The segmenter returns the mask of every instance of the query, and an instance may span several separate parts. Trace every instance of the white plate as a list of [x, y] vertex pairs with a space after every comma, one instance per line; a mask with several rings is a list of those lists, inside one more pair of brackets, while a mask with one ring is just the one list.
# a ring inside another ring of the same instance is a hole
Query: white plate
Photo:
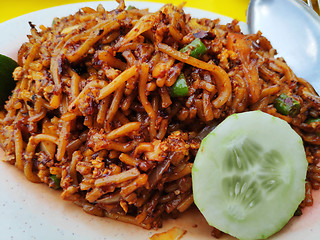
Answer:
[[[26, 180], [22, 172], [18, 171], [15, 167], [0, 161], [0, 229], [1, 239], [67, 239], [88, 240], [99, 239], [118, 240], [123, 239], [138, 240], [147, 239], [157, 231], [147, 230], [128, 224], [123, 223], [106, 218], [95, 217], [87, 214], [74, 204], [60, 199], [60, 192], [49, 188], [43, 184], [34, 184]], [[61, 6], [43, 10], [24, 15], [0, 24], [0, 53], [16, 59], [18, 49], [23, 42], [27, 41], [26, 35], [30, 33], [29, 21], [38, 27], [41, 23], [46, 26], [51, 25], [53, 17], [60, 17], [75, 13], [80, 8], [86, 6], [96, 8], [98, 2], [89, 2]], [[269, 239], [286, 240], [319, 239], [320, 233], [320, 190], [315, 195], [314, 206], [304, 210], [303, 216], [292, 219], [284, 229]], [[179, 227], [187, 231], [186, 235], [182, 239], [212, 240], [211, 229], [196, 209], [191, 209], [175, 220], [171, 219], [164, 221], [164, 226], [156, 232], [164, 232], [174, 226]], [[219, 18], [225, 23], [232, 19], [214, 13], [186, 7], [185, 12], [191, 13], [193, 17]], [[149, 8], [151, 12], [158, 10], [163, 4], [144, 2], [127, 2], [126, 5], [133, 5], [139, 8]], [[117, 7], [117, 2], [103, 2], [104, 7], [111, 10]], [[241, 23], [242, 30], [246, 32], [246, 25]], [[0, 150], [0, 159], [4, 154]], [[220, 239], [232, 239], [225, 236]]]

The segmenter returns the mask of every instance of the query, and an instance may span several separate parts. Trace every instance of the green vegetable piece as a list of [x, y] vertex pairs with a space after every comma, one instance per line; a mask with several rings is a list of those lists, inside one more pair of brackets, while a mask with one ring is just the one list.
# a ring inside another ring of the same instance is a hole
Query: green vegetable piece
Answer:
[[198, 58], [206, 52], [207, 50], [206, 46], [205, 46], [199, 38], [197, 38], [194, 40], [189, 44], [180, 50], [180, 52], [186, 53], [190, 51], [190, 56], [195, 57], [193, 58]]
[[293, 98], [283, 93], [275, 100], [274, 105], [278, 112], [282, 114], [287, 116], [288, 115], [294, 117], [300, 112], [300, 107], [301, 109], [300, 103]]
[[135, 6], [129, 5], [126, 10], [138, 9], [135, 7]]
[[60, 187], [60, 185], [61, 179], [59, 178], [55, 175], [51, 175], [50, 177], [54, 183], [55, 186], [52, 188], [57, 189], [61, 188]]
[[310, 124], [316, 122], [320, 122], [320, 118], [309, 118], [311, 119], [307, 119], [306, 122], [306, 123]]
[[[311, 119], [307, 119], [306, 122], [308, 124], [315, 123], [316, 122], [320, 122], [320, 118], [309, 118]], [[316, 134], [319, 138], [320, 136], [320, 132], [316, 132]]]
[[13, 79], [12, 74], [14, 70], [18, 65], [17, 62], [10, 58], [4, 55], [0, 54], [0, 109], [3, 108], [5, 102], [8, 98], [15, 86], [16, 85]]
[[175, 97], [183, 97], [188, 95], [189, 91], [189, 89], [187, 84], [186, 79], [183, 73], [181, 73], [178, 77], [176, 81], [170, 88], [170, 96]]
[[209, 224], [241, 240], [264, 239], [279, 231], [292, 217], [305, 197], [305, 179], [308, 165], [302, 139], [285, 121], [260, 111], [252, 111], [229, 116], [204, 138], [196, 156], [192, 170], [192, 177], [194, 202], [206, 219]]

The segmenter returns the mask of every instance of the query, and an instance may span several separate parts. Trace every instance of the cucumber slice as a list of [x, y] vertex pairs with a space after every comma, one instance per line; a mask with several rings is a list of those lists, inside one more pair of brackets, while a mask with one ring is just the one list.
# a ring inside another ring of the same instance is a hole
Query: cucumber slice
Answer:
[[215, 227], [222, 231], [240, 239], [264, 239], [280, 230], [291, 218], [305, 196], [305, 181], [307, 169], [307, 162], [302, 139], [290, 126], [287, 122], [260, 111], [252, 111], [229, 116], [210, 133], [202, 142], [196, 157], [192, 170], [192, 175], [194, 198], [195, 203], [210, 225]]
[[4, 55], [0, 54], [0, 111], [3, 106], [5, 102], [8, 98], [15, 86], [16, 85], [13, 79], [12, 74], [14, 70], [18, 65], [14, 60]]

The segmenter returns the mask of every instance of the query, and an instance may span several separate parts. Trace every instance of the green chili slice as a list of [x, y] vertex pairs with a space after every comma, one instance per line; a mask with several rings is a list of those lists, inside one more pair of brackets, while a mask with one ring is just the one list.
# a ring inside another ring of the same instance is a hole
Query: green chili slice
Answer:
[[307, 119], [306, 122], [308, 124], [310, 124], [316, 122], [320, 122], [320, 118], [309, 118], [311, 119]]
[[189, 91], [188, 85], [187, 84], [186, 79], [183, 73], [181, 73], [178, 77], [176, 81], [170, 88], [170, 95], [173, 97], [183, 97], [188, 95]]
[[287, 116], [288, 115], [292, 117], [295, 117], [300, 111], [301, 106], [299, 102], [293, 98], [283, 93], [275, 100], [274, 105], [277, 111], [282, 114]]
[[135, 7], [135, 6], [129, 5], [126, 10], [138, 9]]
[[180, 50], [180, 52], [186, 53], [190, 52], [190, 54], [189, 55], [195, 58], [198, 58], [206, 52], [207, 50], [206, 46], [203, 43], [199, 38], [197, 38], [194, 40], [189, 44]]
[[[317, 122], [320, 122], [320, 118], [310, 118], [305, 121], [308, 125], [309, 124]], [[320, 132], [316, 132], [316, 134], [319, 138], [320, 136]]]
[[55, 175], [51, 175], [50, 177], [54, 183], [55, 186], [52, 188], [57, 189], [61, 188], [60, 187], [60, 185], [61, 179], [59, 178]]

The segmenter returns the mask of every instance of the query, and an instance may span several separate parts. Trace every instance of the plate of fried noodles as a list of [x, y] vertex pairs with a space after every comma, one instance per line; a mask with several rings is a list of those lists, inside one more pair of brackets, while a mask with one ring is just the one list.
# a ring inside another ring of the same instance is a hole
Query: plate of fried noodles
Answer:
[[[11, 57], [19, 63], [13, 74], [17, 86], [0, 114], [0, 143], [1, 147], [0, 180], [0, 225], [2, 239], [147, 239], [153, 235], [172, 229], [180, 230], [182, 239], [234, 239], [209, 225], [193, 204], [191, 170], [195, 156], [204, 136], [230, 114], [253, 110], [260, 110], [287, 121], [303, 139], [308, 163], [305, 198], [288, 224], [270, 239], [317, 239], [320, 235], [319, 227], [320, 219], [320, 168], [318, 164], [320, 156], [320, 121], [312, 120], [320, 117], [320, 99], [309, 83], [295, 75], [282, 58], [278, 58], [271, 44], [261, 33], [246, 35], [246, 24], [210, 12], [178, 6], [146, 2], [90, 2], [61, 6], [27, 14], [0, 24], [0, 53]], [[278, 111], [273, 103], [280, 94], [285, 94], [300, 103], [299, 112], [287, 115]], [[192, 46], [191, 51], [183, 48], [196, 41], [201, 47]]]

